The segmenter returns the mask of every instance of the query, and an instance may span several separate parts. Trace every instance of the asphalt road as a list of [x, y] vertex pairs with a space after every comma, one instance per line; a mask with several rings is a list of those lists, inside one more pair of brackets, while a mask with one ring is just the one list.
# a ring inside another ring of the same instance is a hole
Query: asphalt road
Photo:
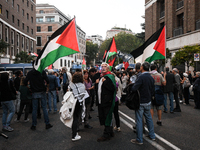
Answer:
[[[121, 122], [121, 132], [115, 132], [115, 136], [111, 140], [104, 142], [97, 142], [97, 138], [101, 136], [103, 132], [103, 127], [99, 125], [97, 110], [95, 106], [95, 111], [91, 112], [92, 119], [90, 121], [90, 125], [93, 126], [93, 129], [85, 129], [83, 125], [80, 126], [80, 130], [79, 135], [81, 135], [81, 140], [74, 142], [71, 141], [71, 129], [66, 127], [59, 119], [59, 114], [49, 114], [50, 122], [54, 127], [46, 131], [44, 120], [42, 115], [42, 119], [38, 119], [38, 122], [36, 131], [32, 131], [30, 128], [31, 126], [31, 113], [29, 116], [30, 122], [26, 123], [22, 121], [18, 123], [12, 121], [10, 126], [14, 128], [14, 132], [4, 132], [10, 137], [7, 139], [0, 137], [0, 150], [43, 150], [83, 150], [112, 150], [119, 150], [136, 149], [140, 150], [149, 149], [147, 150], [164, 149], [169, 150], [174, 149], [191, 150], [195, 150], [200, 149], [200, 110], [193, 109], [194, 105], [194, 102], [190, 102], [190, 106], [181, 105], [182, 112], [173, 114], [167, 113], [163, 113], [162, 120], [163, 126], [159, 126], [156, 124], [157, 118], [156, 111], [153, 119], [154, 123], [154, 127], [156, 135], [156, 141], [152, 142], [145, 137], [143, 145], [135, 145], [130, 142], [131, 139], [136, 138], [136, 134], [132, 131], [132, 125], [134, 125], [135, 114], [134, 111], [130, 110], [124, 105], [119, 106], [120, 111], [119, 111]], [[0, 109], [0, 128], [2, 128], [2, 109]], [[58, 102], [58, 109], [62, 105]], [[16, 117], [16, 114], [13, 118], [13, 121]], [[23, 120], [23, 114], [20, 119]]]

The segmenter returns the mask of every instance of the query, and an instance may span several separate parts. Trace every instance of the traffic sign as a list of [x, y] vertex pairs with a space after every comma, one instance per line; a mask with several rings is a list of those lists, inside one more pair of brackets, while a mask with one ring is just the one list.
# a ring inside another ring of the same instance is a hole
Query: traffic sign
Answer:
[[199, 53], [195, 53], [194, 56], [194, 61], [199, 61]]

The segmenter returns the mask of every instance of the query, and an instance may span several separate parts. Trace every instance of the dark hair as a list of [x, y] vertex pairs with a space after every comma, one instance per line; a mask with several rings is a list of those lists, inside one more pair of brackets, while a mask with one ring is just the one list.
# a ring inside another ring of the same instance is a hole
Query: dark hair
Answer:
[[136, 63], [135, 68], [136, 70], [140, 69], [141, 65], [141, 63]]
[[95, 68], [91, 68], [89, 71], [89, 73], [94, 72], [96, 72], [96, 69]]
[[117, 70], [116, 75], [118, 78], [120, 74], [121, 75], [120, 71], [118, 71]]
[[21, 73], [23, 71], [19, 70], [15, 72], [16, 76], [18, 77]]
[[123, 74], [127, 75], [127, 72], [125, 71], [123, 71]]
[[0, 81], [3, 83], [8, 83], [9, 75], [8, 73], [1, 73], [0, 76]]
[[144, 71], [149, 71], [150, 65], [148, 62], [145, 62], [142, 64]]
[[81, 72], [81, 69], [76, 69], [76, 72]]
[[75, 83], [81, 83], [79, 82], [83, 83], [83, 76], [81, 72], [75, 72], [72, 77], [72, 82]]
[[165, 70], [167, 72], [169, 72], [169, 67], [166, 67]]
[[89, 72], [86, 70], [84, 70], [83, 73], [84, 76], [87, 72], [88, 76], [87, 80], [89, 83]]
[[151, 71], [156, 69], [158, 67], [154, 64], [152, 64], [150, 68], [151, 68]]

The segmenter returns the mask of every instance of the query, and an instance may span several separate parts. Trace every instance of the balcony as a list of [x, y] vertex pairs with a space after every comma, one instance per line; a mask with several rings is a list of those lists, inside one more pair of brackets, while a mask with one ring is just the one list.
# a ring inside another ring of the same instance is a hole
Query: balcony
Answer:
[[160, 14], [160, 18], [163, 18], [165, 15], [165, 11], [162, 11]]
[[184, 6], [184, 0], [180, 1], [177, 3], [177, 9], [178, 9]]
[[177, 36], [184, 34], [183, 33], [183, 27], [179, 27], [175, 29], [174, 30], [174, 34], [173, 32], [174, 37]]
[[200, 20], [196, 21], [196, 30], [199, 30], [200, 28]]

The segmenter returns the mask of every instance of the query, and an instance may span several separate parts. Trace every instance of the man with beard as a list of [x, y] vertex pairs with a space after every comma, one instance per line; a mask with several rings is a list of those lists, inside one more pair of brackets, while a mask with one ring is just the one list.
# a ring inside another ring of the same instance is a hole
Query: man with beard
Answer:
[[106, 141], [115, 135], [114, 134], [112, 124], [112, 115], [115, 103], [116, 91], [116, 83], [115, 78], [109, 70], [110, 66], [106, 63], [102, 63], [101, 68], [102, 66], [102, 77], [99, 82], [98, 87], [98, 97], [99, 103], [98, 107], [100, 124], [105, 126], [103, 136], [102, 136], [96, 140], [99, 142]]

